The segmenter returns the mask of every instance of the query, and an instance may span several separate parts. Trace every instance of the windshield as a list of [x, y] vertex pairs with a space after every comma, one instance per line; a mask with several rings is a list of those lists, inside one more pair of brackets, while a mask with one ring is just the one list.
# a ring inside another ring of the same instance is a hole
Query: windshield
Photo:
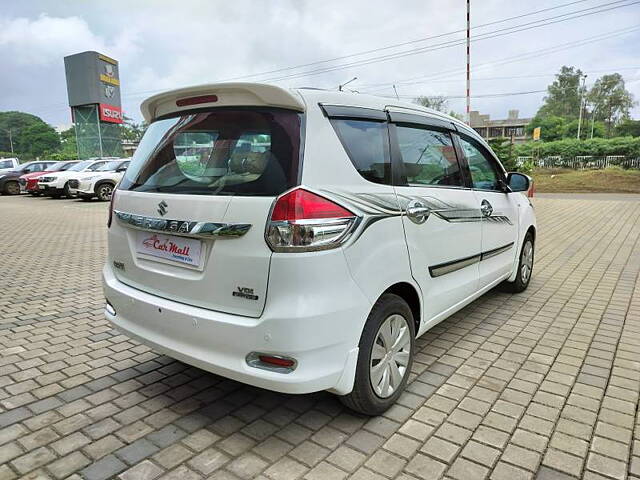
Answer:
[[110, 161], [102, 165], [94, 171], [114, 171], [118, 168], [119, 168], [122, 163], [123, 162], [119, 160], [117, 161]]
[[128, 168], [120, 188], [128, 190], [182, 194], [275, 196], [297, 184], [301, 115], [295, 112], [279, 109], [258, 109], [254, 110], [244, 109], [222, 109], [184, 115], [157, 121], [149, 126]]
[[48, 166], [44, 171], [50, 172], [63, 170], [64, 165], [68, 162], [57, 162], [53, 164]]
[[78, 163], [68, 169], [68, 171], [81, 171], [85, 169], [87, 167], [92, 164], [93, 160], [86, 160]]

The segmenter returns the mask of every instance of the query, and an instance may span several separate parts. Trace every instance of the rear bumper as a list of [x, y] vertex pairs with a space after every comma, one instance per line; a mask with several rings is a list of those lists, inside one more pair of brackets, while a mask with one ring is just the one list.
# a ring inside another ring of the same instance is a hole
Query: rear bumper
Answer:
[[[140, 291], [119, 281], [108, 263], [103, 271], [105, 297], [115, 310], [115, 315], [105, 310], [105, 316], [118, 330], [164, 354], [216, 374], [258, 387], [285, 393], [299, 394], [327, 390], [340, 394], [348, 393], [352, 390], [358, 351], [358, 344], [362, 326], [371, 306], [362, 295], [345, 307], [336, 309], [344, 302], [328, 300], [322, 312], [312, 304], [312, 310], [301, 309], [300, 300], [288, 302], [288, 314], [282, 311], [281, 302], [270, 310], [268, 304], [260, 319], [222, 313], [180, 303]], [[249, 366], [245, 359], [250, 352], [284, 355], [295, 359], [298, 365], [293, 372], [286, 374], [268, 371]], [[345, 288], [345, 295], [360, 291]]]

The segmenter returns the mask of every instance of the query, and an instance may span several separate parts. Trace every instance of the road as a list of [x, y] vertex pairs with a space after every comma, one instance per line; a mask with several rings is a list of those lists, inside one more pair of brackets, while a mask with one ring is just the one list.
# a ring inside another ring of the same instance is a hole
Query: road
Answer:
[[0, 480], [31, 474], [30, 478], [143, 479], [344, 479], [426, 478], [495, 479], [640, 478], [640, 419], [637, 414], [640, 386], [640, 210], [636, 197], [562, 195], [534, 199], [539, 225], [536, 262], [530, 289], [516, 296], [493, 290], [421, 337], [408, 390], [386, 415], [371, 419], [350, 414], [330, 393], [290, 396], [253, 388], [209, 374], [156, 353], [113, 330], [103, 318], [100, 271], [105, 255], [106, 204], [24, 197], [0, 197]]

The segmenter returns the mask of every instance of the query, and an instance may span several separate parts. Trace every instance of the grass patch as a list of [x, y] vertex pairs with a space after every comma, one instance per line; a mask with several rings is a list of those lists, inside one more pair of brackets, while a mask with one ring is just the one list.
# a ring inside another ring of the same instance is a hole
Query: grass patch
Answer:
[[544, 193], [640, 193], [640, 170], [626, 169], [612, 167], [601, 170], [546, 169], [535, 169], [532, 175], [534, 179], [536, 191]]

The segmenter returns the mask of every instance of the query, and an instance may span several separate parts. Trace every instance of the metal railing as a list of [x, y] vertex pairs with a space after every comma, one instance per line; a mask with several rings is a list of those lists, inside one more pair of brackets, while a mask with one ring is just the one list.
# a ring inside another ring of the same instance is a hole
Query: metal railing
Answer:
[[535, 166], [539, 168], [558, 168], [581, 169], [603, 169], [616, 166], [627, 169], [640, 169], [640, 157], [632, 158], [619, 155], [613, 155], [609, 156], [577, 156], [573, 157], [551, 156], [540, 158], [536, 158], [528, 156], [523, 156], [517, 157], [517, 163], [520, 165], [526, 162], [533, 161]]

